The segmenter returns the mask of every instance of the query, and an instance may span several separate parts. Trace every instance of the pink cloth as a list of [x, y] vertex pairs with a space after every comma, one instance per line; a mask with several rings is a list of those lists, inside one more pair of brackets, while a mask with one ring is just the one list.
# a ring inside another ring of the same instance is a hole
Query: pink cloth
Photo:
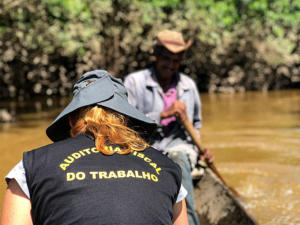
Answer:
[[[176, 100], [177, 98], [176, 82], [174, 82], [167, 91], [163, 93], [163, 97], [164, 105], [163, 111], [164, 111], [171, 107]], [[166, 126], [170, 123], [174, 121], [176, 121], [176, 117], [174, 116], [166, 118], [165, 118], [161, 120], [161, 124], [164, 126]]]

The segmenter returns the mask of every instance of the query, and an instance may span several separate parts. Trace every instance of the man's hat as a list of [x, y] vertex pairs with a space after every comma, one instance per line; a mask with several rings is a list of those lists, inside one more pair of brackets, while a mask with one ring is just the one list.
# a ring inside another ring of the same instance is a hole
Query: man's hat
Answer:
[[124, 115], [129, 117], [133, 125], [139, 127], [136, 129], [141, 129], [143, 135], [148, 134], [152, 134], [156, 126], [155, 122], [148, 118], [144, 114], [128, 103], [127, 96], [127, 91], [121, 80], [112, 76], [106, 70], [95, 70], [86, 73], [77, 81], [73, 88], [73, 97], [71, 101], [46, 130], [46, 133], [51, 140], [55, 142], [70, 137], [70, 127], [68, 117], [69, 114], [82, 107], [96, 105], [111, 109]]
[[184, 51], [189, 48], [192, 43], [190, 39], [186, 44], [181, 33], [174, 31], [168, 30], [164, 30], [160, 32], [159, 32], [157, 36], [157, 43], [155, 44], [163, 46], [171, 52], [176, 54], [180, 52]]

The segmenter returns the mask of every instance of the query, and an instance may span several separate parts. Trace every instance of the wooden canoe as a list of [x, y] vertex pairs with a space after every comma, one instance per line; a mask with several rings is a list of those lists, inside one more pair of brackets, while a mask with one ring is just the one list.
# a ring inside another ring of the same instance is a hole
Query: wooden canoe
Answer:
[[203, 168], [201, 176], [194, 177], [194, 189], [195, 207], [199, 217], [201, 225], [258, 225], [257, 221], [250, 215], [241, 203], [221, 181], [209, 168]]

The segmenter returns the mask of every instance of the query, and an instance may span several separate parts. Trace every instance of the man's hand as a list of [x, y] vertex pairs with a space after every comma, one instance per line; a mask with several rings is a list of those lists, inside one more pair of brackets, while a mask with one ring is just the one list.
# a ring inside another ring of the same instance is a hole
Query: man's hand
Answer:
[[183, 121], [187, 118], [186, 109], [186, 104], [184, 102], [180, 101], [175, 101], [172, 106], [165, 111], [161, 112], [160, 116], [161, 116], [162, 120], [164, 118], [172, 117], [170, 116], [175, 116], [179, 117], [181, 121]]
[[203, 153], [202, 155], [201, 153], [200, 159], [206, 162], [207, 163], [213, 163], [214, 159], [214, 155], [212, 153], [210, 149], [206, 148], [204, 148]]

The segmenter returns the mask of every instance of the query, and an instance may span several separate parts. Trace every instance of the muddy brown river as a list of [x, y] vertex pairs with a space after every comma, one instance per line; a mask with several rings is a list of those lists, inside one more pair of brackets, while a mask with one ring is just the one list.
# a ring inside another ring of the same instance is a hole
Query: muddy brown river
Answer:
[[[242, 203], [261, 225], [293, 225], [300, 224], [300, 90], [286, 90], [288, 91], [258, 92], [251, 92], [235, 94], [202, 94], [203, 120], [202, 136], [204, 145], [211, 148], [215, 156], [215, 165], [228, 184], [236, 189], [244, 198]], [[50, 99], [37, 100], [33, 100], [22, 104], [13, 102], [0, 102], [0, 108], [7, 107], [14, 108], [18, 114], [18, 122], [6, 124], [0, 124], [0, 177], [3, 178], [13, 166], [22, 158], [22, 152], [50, 143], [45, 134], [46, 128], [65, 103], [65, 99], [57, 101]], [[3, 179], [0, 183], [0, 198], [1, 206], [6, 185]], [[53, 106], [58, 106], [54, 110]]]

